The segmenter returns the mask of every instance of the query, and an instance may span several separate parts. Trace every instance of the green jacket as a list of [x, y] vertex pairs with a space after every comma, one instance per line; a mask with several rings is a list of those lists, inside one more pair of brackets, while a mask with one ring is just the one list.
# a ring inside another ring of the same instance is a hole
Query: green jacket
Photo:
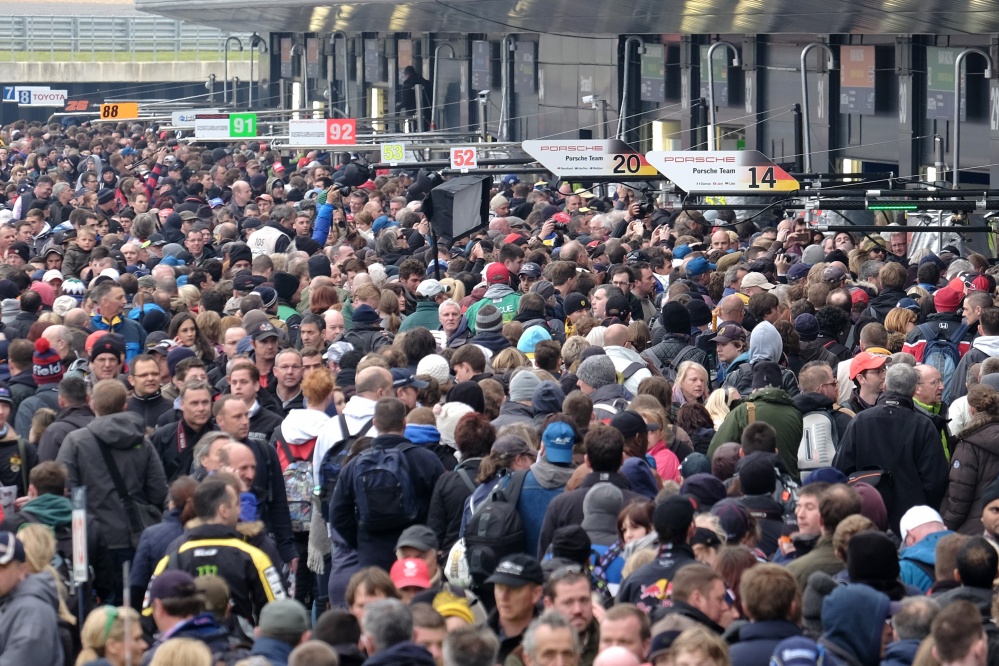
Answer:
[[416, 311], [407, 317], [402, 323], [399, 330], [400, 333], [411, 330], [416, 328], [423, 327], [431, 331], [437, 330], [440, 326], [440, 322], [438, 316], [439, 305], [433, 300], [422, 300], [417, 302]]
[[753, 392], [750, 396], [727, 415], [712, 439], [708, 454], [711, 458], [722, 443], [740, 441], [742, 432], [749, 423], [748, 404], [752, 402], [755, 406], [755, 421], [765, 422], [774, 427], [777, 432], [777, 452], [780, 460], [791, 475], [795, 478], [799, 478], [797, 455], [802, 435], [802, 416], [785, 390], [778, 388], [764, 388]]
[[804, 591], [807, 585], [808, 579], [813, 572], [820, 571], [834, 576], [845, 568], [844, 562], [835, 556], [832, 536], [825, 535], [820, 537], [812, 551], [788, 564], [786, 569], [795, 577], [800, 590]]
[[470, 329], [476, 334], [475, 324], [476, 314], [484, 305], [491, 304], [496, 306], [502, 315], [503, 324], [506, 324], [516, 316], [519, 306], [520, 294], [512, 290], [507, 284], [494, 284], [489, 287], [483, 298], [469, 307], [466, 314]]

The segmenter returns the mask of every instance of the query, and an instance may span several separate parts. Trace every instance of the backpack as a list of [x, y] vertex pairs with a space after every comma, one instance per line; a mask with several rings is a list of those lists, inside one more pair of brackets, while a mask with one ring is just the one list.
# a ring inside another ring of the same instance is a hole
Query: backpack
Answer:
[[[283, 472], [283, 476], [291, 522], [293, 532], [309, 532], [312, 516], [312, 504], [314, 491], [313, 470], [313, 464], [311, 460], [304, 460], [294, 455], [279, 428], [276, 434], [276, 440], [278, 445], [283, 451], [288, 463]], [[316, 438], [310, 440], [305, 444], [315, 444]]]
[[479, 504], [465, 528], [463, 541], [470, 577], [476, 586], [481, 587], [502, 559], [511, 554], [524, 553], [526, 546], [526, 534], [522, 520], [516, 508], [527, 472], [519, 471], [508, 475], [497, 483], [486, 500]]
[[803, 431], [802, 438], [798, 448], [798, 465], [800, 471], [832, 466], [839, 437], [835, 423], [829, 410], [821, 409], [803, 415], [802, 423]]
[[917, 327], [926, 342], [924, 346], [922, 364], [931, 365], [939, 371], [945, 386], [949, 384], [955, 370], [961, 359], [960, 344], [968, 329], [967, 324], [961, 324], [955, 328], [949, 339], [938, 339], [937, 335], [941, 330], [932, 323], [924, 323]]
[[663, 376], [673, 384], [677, 377], [677, 370], [681, 363], [687, 360], [693, 360], [698, 352], [704, 353], [693, 345], [686, 345], [681, 349], [669, 363], [663, 365], [661, 371]]
[[410, 466], [405, 454], [408, 450], [418, 448], [413, 444], [409, 443], [400, 446], [371, 448], [360, 454], [353, 464], [353, 489], [356, 505], [358, 529], [367, 532], [380, 532], [403, 528], [414, 524], [419, 514], [419, 506], [410, 472]]
[[795, 511], [799, 500], [799, 493], [800, 487], [797, 481], [789, 474], [783, 471], [780, 466], [776, 466], [777, 480], [775, 491], [773, 495], [774, 500], [783, 507], [783, 514], [787, 520], [793, 519], [795, 515]]
[[329, 522], [329, 506], [336, 484], [345, 461], [355, 441], [366, 434], [372, 426], [372, 420], [368, 420], [356, 434], [350, 435], [343, 414], [338, 414], [340, 432], [346, 436], [327, 450], [319, 464], [319, 493], [320, 505], [324, 513], [324, 521]]

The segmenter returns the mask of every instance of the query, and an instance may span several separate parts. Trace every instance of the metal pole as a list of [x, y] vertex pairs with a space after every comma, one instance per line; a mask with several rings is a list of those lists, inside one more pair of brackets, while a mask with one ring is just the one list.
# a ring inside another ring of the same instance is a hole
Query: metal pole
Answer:
[[436, 112], [437, 114], [437, 97], [440, 53], [442, 49], [446, 48], [450, 50], [450, 58], [455, 59], [455, 52], [453, 48], [450, 44], [443, 44], [435, 47], [433, 64], [434, 68], [432, 82], [430, 118], [430, 129], [434, 129], [438, 126]]
[[725, 41], [717, 41], [709, 47], [707, 56], [708, 80], [708, 133], [707, 142], [709, 151], [716, 151], [715, 125], [714, 82], [713, 69], [713, 56], [716, 49], [723, 46], [729, 50], [733, 56], [733, 66], [739, 66], [740, 62], [739, 53], [734, 45]]
[[[253, 102], [253, 90], [255, 83], [253, 72], [253, 58], [255, 51], [264, 54], [268, 53], [268, 49], [267, 42], [256, 33], [253, 33], [250, 39], [250, 74], [249, 81], [248, 108], [252, 108]], [[263, 48], [262, 53], [258, 48], [262, 46]]]
[[622, 84], [622, 94], [616, 133], [616, 138], [623, 139], [626, 123], [626, 118], [628, 114], [628, 100], [630, 89], [630, 78], [629, 74], [630, 56], [630, 47], [633, 43], [637, 45], [637, 53], [641, 54], [641, 51], [644, 47], [644, 42], [641, 37], [635, 36], [629, 36], [626, 40], [624, 46], [624, 60], [622, 70], [623, 81]]
[[936, 170], [936, 180], [941, 181], [946, 179], [946, 166], [944, 160], [943, 138], [936, 134], [933, 137], [934, 166]]
[[953, 158], [953, 164], [952, 185], [953, 189], [958, 189], [959, 185], [960, 147], [959, 143], [960, 137], [960, 122], [961, 65], [966, 57], [971, 54], [978, 54], [985, 58], [987, 63], [984, 75], [986, 79], [991, 78], [993, 63], [991, 56], [983, 50], [973, 47], [965, 49], [958, 54], [955, 60], [954, 105], [953, 130], [953, 144], [952, 148]]
[[835, 56], [831, 48], [825, 43], [814, 42], [806, 45], [801, 51], [800, 58], [803, 116], [803, 154], [805, 171], [811, 171], [811, 149], [809, 91], [807, 84], [807, 55], [814, 48], [819, 47], [827, 53], [827, 70], [836, 68]]
[[488, 141], [487, 118], [488, 93], [478, 95], [479, 127], [480, 137], [480, 141], [484, 143]]
[[233, 79], [232, 102], [234, 108], [238, 106], [238, 85], [240, 80], [238, 76], [234, 76]]
[[348, 38], [344, 31], [337, 30], [332, 33], [332, 37], [334, 61], [336, 61], [336, 39], [339, 35], [343, 39], [344, 53], [342, 69], [343, 73], [343, 87], [344, 113], [345, 117], [350, 117], [350, 100], [349, 91], [348, 68], [348, 56], [347, 52], [348, 48]]
[[[299, 108], [308, 109], [307, 80], [305, 69], [304, 70], [307, 61], [302, 63], [301, 79], [302, 91], [302, 96]], [[295, 42], [291, 47], [289, 55], [293, 58], [297, 55], [304, 55], [305, 51], [305, 47], [300, 42]]]
[[510, 134], [508, 124], [508, 119], [512, 102], [509, 89], [511, 84], [509, 70], [510, 52], [514, 50], [515, 46], [516, 40], [514, 35], [508, 35], [504, 37], [501, 46], [501, 106], [498, 131], [498, 134], [501, 141], [508, 141]]
[[803, 117], [801, 105], [795, 103], [793, 107], [794, 137], [795, 169], [803, 172], [807, 170], [802, 168], [802, 161], [806, 153], [802, 146], [802, 141], [805, 131], [803, 128]]
[[228, 71], [228, 59], [230, 47], [230, 42], [234, 40], [237, 44], [239, 53], [243, 51], [243, 46], [240, 39], [235, 36], [229, 36], [224, 43], [224, 62], [223, 93], [223, 104], [227, 104], [229, 102], [228, 91], [229, 69]]
[[215, 100], [215, 90], [216, 74], [210, 74], [209, 79], [207, 83], [207, 87], [209, 92], [209, 98], [208, 100], [210, 104], [214, 104]]

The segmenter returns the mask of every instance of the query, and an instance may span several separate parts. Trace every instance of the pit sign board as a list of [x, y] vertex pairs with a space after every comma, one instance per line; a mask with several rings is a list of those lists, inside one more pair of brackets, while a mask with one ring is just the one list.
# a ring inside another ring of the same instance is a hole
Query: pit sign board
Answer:
[[235, 113], [231, 114], [199, 114], [195, 116], [194, 126], [195, 130], [195, 138], [201, 140], [225, 140], [256, 137], [258, 134], [257, 117], [256, 113]]
[[477, 147], [452, 147], [450, 150], [450, 168], [464, 172], [478, 168], [477, 161]]
[[706, 192], [714, 194], [731, 193], [761, 193], [794, 191], [800, 189], [799, 183], [784, 170], [758, 151], [652, 151], [645, 155], [647, 161], [678, 187], [686, 192]]
[[523, 142], [523, 149], [542, 164], [547, 169], [561, 178], [627, 179], [658, 178], [660, 173], [640, 154], [623, 141], [612, 139], [610, 140], [580, 140], [574, 141], [558, 140], [531, 140]]
[[181, 111], [175, 111], [171, 113], [171, 125], [176, 128], [187, 127], [194, 127], [197, 115], [205, 115], [220, 114], [220, 109], [208, 108], [202, 109], [192, 109]]
[[16, 103], [20, 106], [35, 107], [64, 107], [68, 94], [68, 90], [54, 90], [47, 86], [3, 86], [2, 97], [2, 102]]
[[113, 102], [109, 103], [102, 103], [100, 106], [100, 120], [131, 119], [139, 118], [139, 105], [135, 102]]
[[298, 146], [346, 145], [354, 145], [356, 141], [356, 119], [291, 119], [289, 123], [289, 145]]

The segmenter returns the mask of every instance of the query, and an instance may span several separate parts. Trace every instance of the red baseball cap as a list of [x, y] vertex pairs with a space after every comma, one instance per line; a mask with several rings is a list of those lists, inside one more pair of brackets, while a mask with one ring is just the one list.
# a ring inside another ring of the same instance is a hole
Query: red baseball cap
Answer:
[[423, 589], [428, 589], [431, 585], [427, 565], [423, 560], [414, 558], [398, 560], [393, 564], [390, 573], [390, 577], [396, 588], [401, 589], [407, 587], [415, 587]]
[[878, 369], [884, 366], [888, 361], [888, 357], [883, 355], [875, 354], [865, 351], [859, 353], [851, 360], [850, 367], [850, 379], [853, 380], [862, 372], [873, 369]]
[[963, 290], [959, 292], [949, 286], [937, 290], [933, 295], [933, 302], [937, 312], [955, 312], [959, 307], [964, 296]]
[[509, 283], [510, 277], [509, 271], [502, 263], [494, 262], [486, 269], [486, 282], [490, 284], [505, 284]]
[[857, 287], [851, 291], [851, 303], [854, 305], [861, 303], [865, 304], [869, 303], [869, 297], [867, 293], [864, 289]]

